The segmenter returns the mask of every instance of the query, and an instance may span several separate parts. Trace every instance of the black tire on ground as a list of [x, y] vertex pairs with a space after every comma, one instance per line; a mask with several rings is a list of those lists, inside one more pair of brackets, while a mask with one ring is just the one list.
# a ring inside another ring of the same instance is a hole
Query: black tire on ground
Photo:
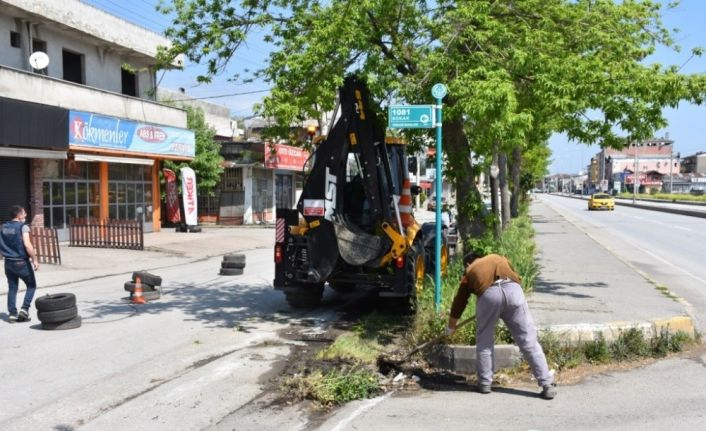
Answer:
[[74, 318], [64, 322], [58, 323], [48, 323], [42, 322], [40, 327], [44, 330], [62, 330], [75, 329], [81, 327], [82, 319], [80, 315], [76, 315]]
[[66, 309], [51, 311], [42, 312], [38, 312], [38, 319], [43, 323], [60, 323], [65, 322], [72, 319], [77, 316], [78, 312], [76, 305]]
[[339, 293], [347, 293], [352, 291], [356, 289], [356, 285], [355, 283], [347, 282], [329, 282], [329, 286], [335, 291]]
[[245, 267], [245, 263], [244, 263], [224, 261], [220, 264], [222, 268], [227, 268], [242, 269]]
[[238, 253], [234, 253], [232, 254], [228, 254], [224, 255], [223, 260], [223, 262], [231, 262], [245, 264], [246, 258], [247, 257], [243, 254]]
[[[160, 299], [161, 295], [159, 291], [155, 290], [156, 291], [143, 291], [143, 298], [147, 301], [152, 301]], [[132, 292], [130, 295], [130, 299], [132, 299], [134, 294]]]
[[[136, 284], [128, 281], [124, 283], [124, 290], [128, 292], [133, 293], [135, 289]], [[145, 283], [142, 283], [143, 292], [151, 292], [157, 290], [156, 286], [149, 285]]]
[[220, 275], [232, 276], [235, 275], [242, 275], [244, 271], [242, 268], [221, 268], [220, 273]]
[[308, 285], [304, 285], [295, 287], [289, 287], [285, 290], [286, 300], [289, 305], [293, 308], [314, 308], [320, 305], [324, 288], [324, 284], [312, 284]]
[[153, 286], [162, 286], [162, 278], [159, 276], [150, 273], [146, 271], [135, 271], [132, 275], [132, 283], [136, 282], [136, 278], [139, 276], [143, 285], [145, 284]]
[[188, 230], [192, 233], [198, 233], [202, 232], [202, 228], [199, 226], [189, 226]]
[[52, 311], [66, 309], [76, 305], [76, 298], [74, 294], [70, 293], [58, 293], [60, 294], [47, 295], [39, 297], [35, 300], [35, 306], [39, 312]]

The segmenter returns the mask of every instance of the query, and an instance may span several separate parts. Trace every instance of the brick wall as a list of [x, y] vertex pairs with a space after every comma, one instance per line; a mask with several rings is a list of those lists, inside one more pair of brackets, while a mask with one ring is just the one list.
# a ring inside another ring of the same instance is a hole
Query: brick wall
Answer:
[[41, 159], [30, 159], [30, 202], [29, 200], [32, 217], [31, 224], [32, 227], [44, 227], [43, 198], [43, 190], [42, 167]]

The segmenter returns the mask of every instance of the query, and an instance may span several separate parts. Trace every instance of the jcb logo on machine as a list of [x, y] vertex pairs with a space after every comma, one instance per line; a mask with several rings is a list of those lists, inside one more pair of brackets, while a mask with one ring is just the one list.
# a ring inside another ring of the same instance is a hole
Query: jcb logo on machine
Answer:
[[333, 221], [332, 218], [334, 212], [336, 208], [336, 193], [337, 177], [331, 174], [329, 167], [326, 168], [325, 189], [326, 192], [325, 197], [325, 212], [324, 216], [326, 220]]
[[355, 96], [357, 100], [356, 107], [356, 113], [359, 114], [361, 120], [365, 120], [365, 116], [363, 103], [362, 100], [362, 96], [359, 90], [355, 90]]

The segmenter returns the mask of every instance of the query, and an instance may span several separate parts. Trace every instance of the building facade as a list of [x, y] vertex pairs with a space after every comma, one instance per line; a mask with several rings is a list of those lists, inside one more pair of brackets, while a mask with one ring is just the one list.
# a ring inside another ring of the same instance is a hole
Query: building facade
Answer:
[[27, 205], [33, 226], [57, 227], [64, 238], [70, 219], [109, 218], [143, 220], [147, 231], [161, 229], [159, 171], [162, 160], [191, 160], [195, 151], [193, 132], [186, 130], [186, 111], [155, 102], [156, 75], [151, 66], [156, 64], [157, 47], [169, 45], [169, 41], [157, 34], [75, 0], [57, 2], [50, 0], [0, 0], [0, 167], [0, 181], [13, 190], [12, 194], [3, 194], [0, 204], [3, 217], [8, 205], [19, 203]]
[[680, 172], [686, 174], [706, 174], [706, 152], [697, 152], [696, 154], [689, 156], [684, 157], [681, 161], [681, 168]]

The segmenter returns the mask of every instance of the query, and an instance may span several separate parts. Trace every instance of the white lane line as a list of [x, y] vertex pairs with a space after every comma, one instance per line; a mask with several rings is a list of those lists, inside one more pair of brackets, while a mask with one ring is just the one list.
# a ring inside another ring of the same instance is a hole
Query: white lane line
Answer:
[[685, 231], [687, 231], [691, 232], [692, 230], [688, 228], [682, 227], [683, 226], [672, 225], [673, 228]]
[[329, 431], [341, 431], [357, 417], [366, 410], [367, 410], [375, 406], [385, 400], [396, 391], [392, 391], [380, 397], [375, 398], [368, 400], [364, 402], [355, 410], [347, 417], [342, 420], [334, 427]]

